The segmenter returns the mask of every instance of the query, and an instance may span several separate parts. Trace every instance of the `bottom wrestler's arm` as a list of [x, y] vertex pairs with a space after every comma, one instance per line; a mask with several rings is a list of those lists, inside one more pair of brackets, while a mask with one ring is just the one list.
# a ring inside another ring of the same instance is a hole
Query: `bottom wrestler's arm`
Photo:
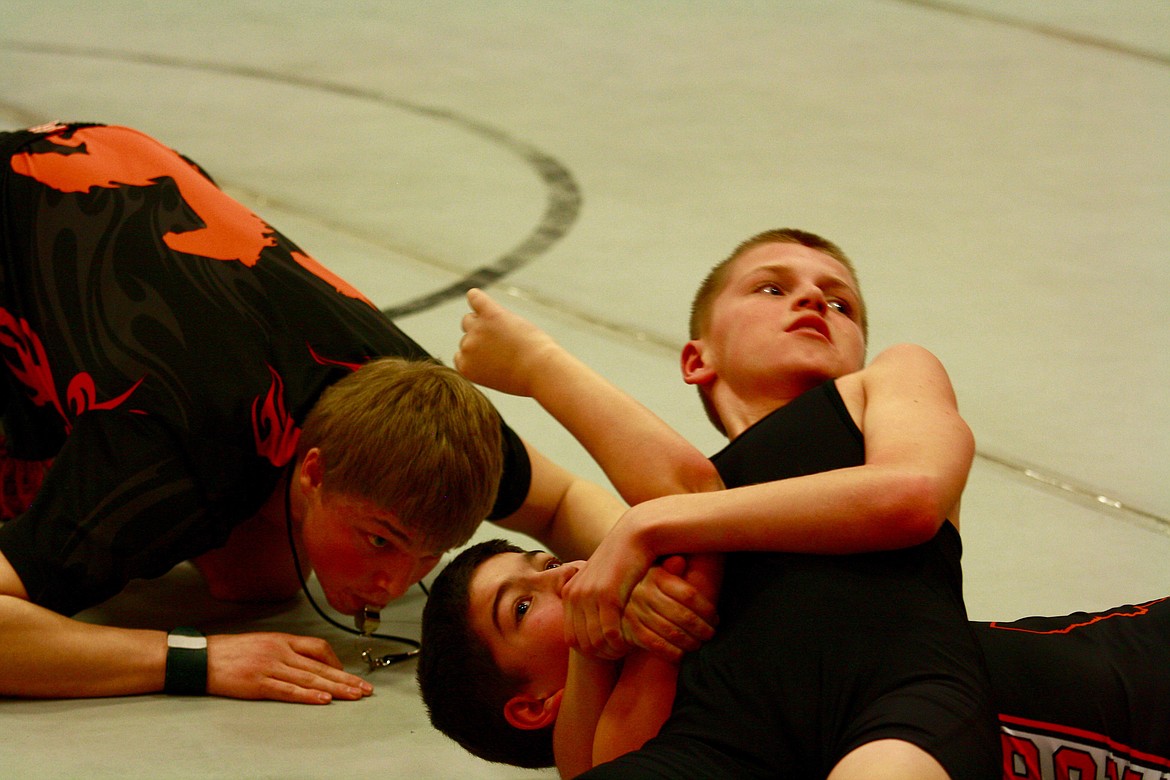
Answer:
[[[588, 658], [575, 650], [571, 654], [568, 679], [556, 727], [554, 744], [558, 768], [563, 777], [572, 777], [587, 769], [638, 749], [661, 730], [673, 707], [678, 675], [677, 658], [667, 659], [643, 649], [636, 649], [624, 657], [615, 681], [612, 672], [613, 662]], [[700, 555], [691, 557], [673, 556], [662, 563], [662, 568], [674, 577], [681, 578], [711, 605], [717, 601], [722, 579], [723, 555]]]
[[594, 738], [592, 755], [593, 765], [601, 764], [642, 747], [645, 742], [658, 734], [670, 714], [673, 705], [678, 675], [678, 665], [642, 651], [636, 651], [627, 657], [620, 677], [598, 723]]

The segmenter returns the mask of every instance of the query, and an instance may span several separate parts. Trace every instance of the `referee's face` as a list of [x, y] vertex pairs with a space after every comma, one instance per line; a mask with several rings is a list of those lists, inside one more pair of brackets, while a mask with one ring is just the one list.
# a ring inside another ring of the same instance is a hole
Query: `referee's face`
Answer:
[[413, 584], [428, 574], [438, 564], [443, 551], [431, 549], [420, 538], [418, 533], [405, 526], [396, 515], [365, 499], [326, 489], [323, 485], [319, 453], [312, 449], [304, 458], [297, 471], [293, 488], [300, 496], [294, 518], [305, 554], [331, 606], [344, 614], [356, 614], [367, 606], [379, 608], [401, 595]]
[[367, 605], [379, 608], [398, 597], [432, 570], [440, 560], [442, 552], [429, 549], [418, 542], [416, 534], [404, 527], [395, 515], [378, 508], [370, 502], [341, 494], [319, 491], [308, 502], [302, 529], [302, 538], [308, 558], [330, 604], [343, 614], [355, 614]]

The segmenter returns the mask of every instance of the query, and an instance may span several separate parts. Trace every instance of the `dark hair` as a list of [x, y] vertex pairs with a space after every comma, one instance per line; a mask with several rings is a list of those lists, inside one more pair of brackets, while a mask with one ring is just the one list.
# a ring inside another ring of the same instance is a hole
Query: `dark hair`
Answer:
[[525, 551], [505, 540], [497, 539], [473, 545], [462, 552], [446, 566], [433, 583], [422, 617], [421, 644], [417, 672], [418, 685], [432, 725], [473, 754], [486, 760], [528, 768], [553, 767], [552, 728], [524, 730], [512, 726], [504, 717], [504, 706], [528, 681], [500, 668], [483, 638], [475, 631], [470, 622], [470, 583], [475, 572], [484, 561], [498, 554]]

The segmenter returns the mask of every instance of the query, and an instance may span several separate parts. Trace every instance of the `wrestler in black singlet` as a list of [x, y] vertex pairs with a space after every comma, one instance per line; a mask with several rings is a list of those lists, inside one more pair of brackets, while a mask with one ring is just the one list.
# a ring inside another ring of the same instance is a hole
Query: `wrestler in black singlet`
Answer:
[[[0, 402], [11, 451], [26, 459], [56, 458], [31, 509], [0, 527], [0, 548], [18, 573], [33, 602], [70, 615], [119, 592], [129, 579], [162, 575], [176, 564], [223, 544], [234, 527], [260, 509], [293, 457], [300, 423], [325, 388], [375, 356], [427, 357], [426, 353], [360, 294], [218, 188], [197, 166], [139, 132], [119, 127], [72, 125], [0, 135], [0, 358]], [[513, 512], [527, 496], [529, 467], [523, 445], [505, 425], [505, 475], [493, 517]]]
[[1008, 780], [1037, 780], [1073, 778], [1119, 780], [1170, 780], [1170, 597], [1150, 602], [1123, 606], [1096, 613], [1077, 613], [1055, 617], [1031, 617], [1011, 622], [974, 623], [976, 635], [987, 661], [1003, 736], [1003, 779]]
[[[985, 668], [968, 623], [961, 594], [960, 539], [949, 521], [932, 541], [906, 550], [843, 556], [745, 553], [728, 554], [719, 605], [720, 627], [714, 639], [682, 663], [674, 710], [662, 731], [641, 749], [586, 773], [587, 778], [824, 778], [837, 762], [856, 747], [876, 739], [895, 738], [912, 742], [933, 755], [956, 780], [990, 780], [998, 776], [1000, 750]], [[741, 435], [713, 459], [728, 488], [864, 464], [864, 441], [831, 381], [774, 412]]]

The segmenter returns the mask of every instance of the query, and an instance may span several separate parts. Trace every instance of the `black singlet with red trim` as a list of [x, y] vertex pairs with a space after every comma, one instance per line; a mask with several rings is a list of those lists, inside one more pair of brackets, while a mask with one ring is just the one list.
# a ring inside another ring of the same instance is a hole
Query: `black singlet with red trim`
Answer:
[[[0, 354], [6, 367], [0, 380], [0, 395], [11, 451], [26, 459], [56, 459], [32, 508], [0, 528], [0, 545], [33, 601], [67, 615], [105, 600], [134, 578], [159, 576], [178, 563], [222, 544], [238, 523], [254, 514], [271, 492], [294, 453], [300, 423], [325, 388], [375, 356], [429, 357], [362, 295], [241, 204], [224, 194], [198, 166], [137, 130], [75, 123], [0, 135]], [[528, 494], [529, 465], [523, 446], [505, 424], [506, 471], [493, 517], [513, 512]]]
[[1104, 778], [1118, 780], [1163, 780], [1170, 777], [1170, 597], [1147, 602], [1120, 606], [1098, 612], [1046, 617], [1029, 617], [1010, 622], [980, 622], [973, 625], [987, 661], [1002, 732], [1004, 780], [1043, 780], [1047, 778]]

